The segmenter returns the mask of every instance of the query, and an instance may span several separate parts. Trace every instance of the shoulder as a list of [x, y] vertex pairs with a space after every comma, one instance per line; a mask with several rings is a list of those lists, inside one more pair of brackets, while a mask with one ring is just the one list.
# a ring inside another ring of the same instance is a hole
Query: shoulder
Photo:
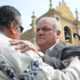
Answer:
[[70, 52], [75, 51], [79, 51], [80, 50], [80, 46], [75, 46], [71, 45], [69, 46], [65, 46], [63, 49], [63, 51], [72, 51]]
[[59, 42], [59, 43], [56, 44], [54, 48], [54, 49], [59, 50], [61, 51], [65, 46], [65, 45]]
[[72, 56], [80, 56], [80, 46], [67, 46], [63, 48], [62, 51], [62, 58], [63, 60], [68, 58]]

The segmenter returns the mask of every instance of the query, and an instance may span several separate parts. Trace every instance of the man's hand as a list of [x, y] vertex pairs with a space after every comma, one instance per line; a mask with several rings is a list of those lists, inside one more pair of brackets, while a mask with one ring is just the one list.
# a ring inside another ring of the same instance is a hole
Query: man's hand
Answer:
[[69, 59], [64, 60], [64, 62], [68, 62], [75, 61], [79, 61], [78, 56], [74, 57], [73, 57]]
[[29, 50], [33, 50], [33, 51], [38, 53], [34, 45], [30, 42], [26, 40], [27, 41], [21, 40], [10, 40], [9, 42], [13, 45], [19, 45], [14, 49], [19, 50], [21, 50], [21, 52], [25, 52]]

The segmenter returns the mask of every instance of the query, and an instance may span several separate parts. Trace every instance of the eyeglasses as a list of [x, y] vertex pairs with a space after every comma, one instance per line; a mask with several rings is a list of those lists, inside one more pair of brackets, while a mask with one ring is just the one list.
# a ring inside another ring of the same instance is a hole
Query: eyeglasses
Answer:
[[21, 25], [20, 28], [20, 32], [22, 33], [24, 29]]

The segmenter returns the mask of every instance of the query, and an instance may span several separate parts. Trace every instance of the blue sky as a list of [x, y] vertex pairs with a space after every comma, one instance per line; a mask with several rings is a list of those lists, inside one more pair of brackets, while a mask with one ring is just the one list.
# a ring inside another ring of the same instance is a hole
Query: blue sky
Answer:
[[[9, 5], [13, 6], [18, 9], [21, 13], [22, 15], [23, 25], [25, 30], [23, 31], [25, 31], [31, 28], [30, 23], [31, 25], [31, 20], [32, 12], [34, 11], [37, 18], [43, 14], [48, 11], [49, 7], [49, 0], [0, 0], [0, 6], [5, 5]], [[63, 0], [65, 1], [67, 5], [73, 13], [74, 17], [75, 15], [75, 10], [77, 7], [77, 9], [79, 13], [78, 12], [79, 16], [80, 19], [80, 0]], [[52, 0], [53, 6], [53, 8], [55, 8], [59, 5], [59, 1], [62, 2], [62, 0]]]

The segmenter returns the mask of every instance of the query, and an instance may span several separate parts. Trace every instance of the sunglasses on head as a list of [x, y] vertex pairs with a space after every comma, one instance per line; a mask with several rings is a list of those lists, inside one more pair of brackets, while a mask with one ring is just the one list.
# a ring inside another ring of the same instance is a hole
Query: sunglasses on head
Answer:
[[20, 28], [20, 32], [22, 33], [24, 29], [21, 25]]

